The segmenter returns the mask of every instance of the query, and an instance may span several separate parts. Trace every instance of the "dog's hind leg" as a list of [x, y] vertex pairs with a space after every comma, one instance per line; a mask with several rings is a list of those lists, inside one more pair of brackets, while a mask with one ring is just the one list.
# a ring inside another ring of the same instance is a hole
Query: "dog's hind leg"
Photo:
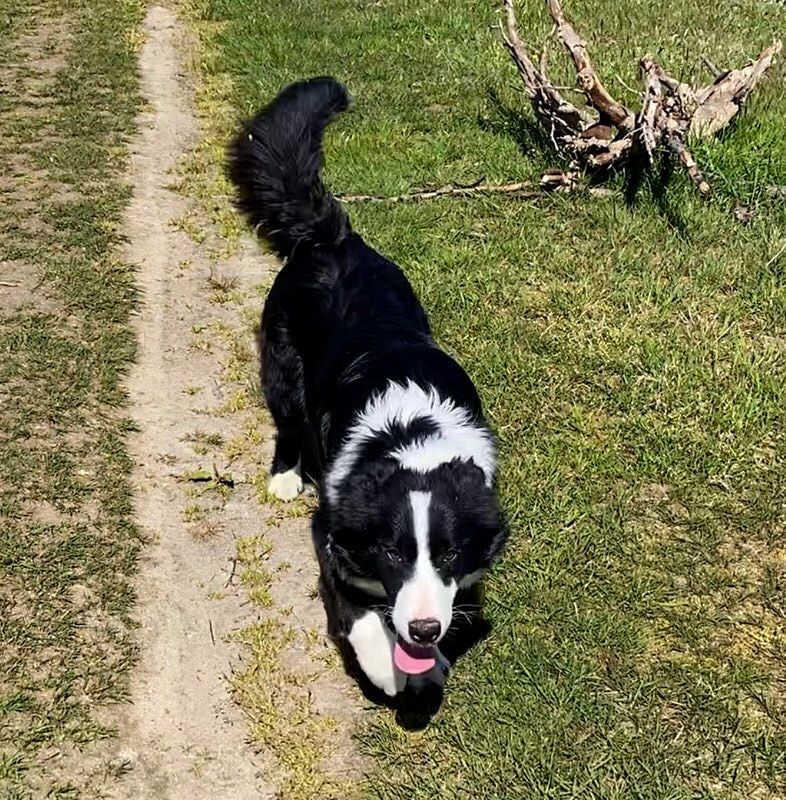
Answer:
[[264, 319], [259, 339], [261, 366], [260, 372], [263, 392], [276, 427], [276, 440], [268, 491], [273, 496], [285, 501], [293, 500], [303, 489], [301, 467], [305, 420], [305, 404], [302, 363], [299, 355], [291, 342], [285, 325], [280, 322]]

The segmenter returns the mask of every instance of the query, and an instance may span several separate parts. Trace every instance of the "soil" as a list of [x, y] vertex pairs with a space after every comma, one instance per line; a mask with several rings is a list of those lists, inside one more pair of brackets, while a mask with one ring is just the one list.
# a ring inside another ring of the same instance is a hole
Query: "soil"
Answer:
[[[324, 612], [315, 592], [317, 571], [311, 547], [307, 514], [282, 516], [281, 506], [262, 506], [248, 476], [268, 465], [236, 459], [227, 464], [193, 446], [199, 436], [242, 441], [248, 415], [224, 411], [237, 388], [225, 377], [229, 346], [208, 331], [247, 328], [247, 312], [261, 308], [260, 285], [269, 284], [279, 265], [248, 238], [233, 255], [217, 259], [210, 247], [209, 229], [199, 244], [175, 223], [193, 211], [191, 202], [173, 188], [183, 158], [198, 141], [199, 129], [192, 103], [193, 90], [181, 59], [184, 26], [170, 8], [151, 6], [145, 22], [146, 41], [140, 52], [141, 87], [146, 103], [133, 144], [129, 178], [134, 194], [126, 217], [127, 259], [137, 265], [142, 302], [135, 324], [139, 346], [137, 361], [128, 382], [131, 414], [140, 430], [132, 439], [138, 522], [151, 539], [138, 584], [140, 662], [132, 679], [131, 703], [123, 710], [119, 739], [112, 743], [107, 761], [118, 778], [108, 790], [114, 798], [181, 798], [213, 800], [278, 797], [280, 766], [273, 755], [251, 744], [247, 718], [232, 698], [229, 679], [245, 655], [227, 636], [259, 619], [279, 614], [296, 633], [284, 667], [309, 673], [307, 690], [312, 713], [339, 721], [331, 743], [331, 761], [345, 777], [362, 769], [349, 735], [362, 698], [334, 660], [314, 658], [314, 632], [318, 630], [324, 654]], [[236, 560], [238, 539], [262, 534], [274, 545], [269, 564], [276, 574], [270, 610], [251, 603]], [[204, 468], [232, 472], [235, 485], [227, 497], [205, 501], [185, 476]], [[216, 302], [216, 275], [242, 301]], [[272, 447], [272, 429], [265, 427], [257, 453], [266, 459]], [[189, 517], [188, 508], [198, 508], [197, 521]]]

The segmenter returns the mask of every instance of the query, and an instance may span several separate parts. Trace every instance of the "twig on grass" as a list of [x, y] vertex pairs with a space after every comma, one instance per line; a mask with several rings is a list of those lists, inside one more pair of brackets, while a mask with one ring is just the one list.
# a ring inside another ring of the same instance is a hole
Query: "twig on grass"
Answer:
[[535, 198], [543, 193], [537, 190], [537, 185], [530, 182], [520, 182], [500, 184], [491, 184], [479, 182], [474, 184], [463, 186], [453, 184], [434, 189], [426, 188], [417, 189], [405, 194], [392, 196], [360, 194], [354, 195], [340, 195], [336, 198], [345, 203], [360, 202], [380, 202], [395, 203], [415, 201], [451, 196], [458, 197], [464, 197], [482, 194], [502, 193], [527, 198]]
[[232, 565], [230, 573], [225, 583], [224, 588], [228, 588], [232, 584], [236, 571], [238, 562], [238, 558], [230, 558], [231, 563]]
[[775, 254], [767, 263], [765, 266], [765, 270], [778, 260], [781, 255], [786, 251], [786, 242], [781, 246], [781, 247]]

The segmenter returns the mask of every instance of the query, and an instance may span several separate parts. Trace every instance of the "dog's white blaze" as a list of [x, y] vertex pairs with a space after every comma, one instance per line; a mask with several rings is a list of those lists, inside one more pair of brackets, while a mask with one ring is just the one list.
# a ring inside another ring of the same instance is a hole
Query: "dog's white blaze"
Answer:
[[475, 425], [468, 410], [455, 405], [451, 400], [441, 398], [435, 389], [427, 390], [411, 381], [402, 384], [391, 381], [384, 391], [371, 397], [351, 428], [326, 477], [325, 483], [328, 499], [334, 503], [338, 498], [338, 488], [351, 472], [360, 450], [365, 443], [396, 425], [406, 426], [418, 417], [424, 417], [434, 422], [438, 431], [392, 453], [402, 466], [417, 472], [427, 472], [456, 458], [474, 462], [483, 472], [488, 486], [492, 486], [496, 461], [493, 442], [488, 432]]
[[394, 696], [406, 686], [406, 676], [395, 667], [393, 659], [393, 649], [395, 645], [395, 638], [377, 612], [370, 611], [355, 621], [347, 637], [354, 650], [360, 666], [371, 682], [390, 696]]
[[393, 623], [399, 635], [407, 641], [412, 642], [408, 628], [410, 622], [419, 619], [437, 619], [441, 625], [441, 636], [446, 632], [452, 620], [453, 602], [458, 588], [454, 579], [448, 584], [444, 583], [431, 562], [429, 546], [429, 508], [431, 500], [431, 492], [412, 491], [409, 496], [413, 517], [413, 528], [416, 541], [417, 553], [413, 575], [403, 584], [396, 597], [392, 617]]

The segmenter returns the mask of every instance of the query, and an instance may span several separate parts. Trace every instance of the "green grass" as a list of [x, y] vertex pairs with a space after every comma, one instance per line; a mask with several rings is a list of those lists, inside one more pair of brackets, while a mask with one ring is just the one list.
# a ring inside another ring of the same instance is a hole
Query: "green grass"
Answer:
[[124, 440], [129, 429], [120, 382], [133, 352], [133, 338], [127, 323], [134, 301], [133, 269], [118, 258], [123, 235], [118, 225], [128, 192], [116, 176], [126, 163], [126, 140], [133, 129], [137, 100], [134, 37], [142, 6], [134, 0], [17, 3], [0, 0], [0, 50], [5, 92], [0, 115], [0, 162], [3, 176], [0, 245], [4, 279], [19, 285], [5, 290], [0, 303], [0, 683], [0, 793], [4, 798], [75, 797], [87, 777], [72, 756], [111, 734], [101, 710], [126, 696], [128, 669], [134, 654], [131, 617], [132, 580], [140, 538], [131, 520], [129, 473], [131, 468]]
[[[361, 791], [370, 798], [721, 798], [786, 796], [786, 572], [784, 406], [786, 303], [783, 203], [769, 199], [768, 187], [786, 185], [786, 99], [780, 65], [732, 130], [695, 150], [716, 192], [704, 203], [679, 173], [664, 190], [648, 179], [631, 207], [618, 197], [551, 196], [534, 203], [498, 198], [351, 207], [354, 224], [372, 243], [403, 266], [430, 313], [439, 340], [459, 357], [479, 386], [503, 453], [500, 487], [512, 528], [511, 546], [486, 587], [492, 635], [457, 666], [441, 714], [426, 732], [414, 738], [398, 729], [385, 711], [360, 735], [363, 748], [376, 757], [376, 769]], [[331, 130], [327, 144], [327, 180], [335, 191], [396, 194], [419, 185], [478, 180], [535, 179], [555, 158], [546, 151], [494, 29], [500, 15], [491, 0], [404, 0], [270, 3], [259, 0], [201, 0], [204, 74], [238, 113], [249, 113], [289, 80], [326, 72], [347, 80], [357, 107]], [[672, 74], [698, 79], [701, 52], [721, 66], [739, 66], [785, 29], [786, 9], [779, 3], [719, 1], [711, 9], [697, 4], [597, 1], [566, 4], [611, 91], [635, 105], [638, 57], [651, 51]], [[521, 30], [537, 46], [547, 34], [545, 9], [530, 0], [519, 11]], [[755, 211], [750, 225], [736, 223], [730, 211], [737, 200]], [[553, 70], [568, 81], [566, 60], [554, 49]]]

